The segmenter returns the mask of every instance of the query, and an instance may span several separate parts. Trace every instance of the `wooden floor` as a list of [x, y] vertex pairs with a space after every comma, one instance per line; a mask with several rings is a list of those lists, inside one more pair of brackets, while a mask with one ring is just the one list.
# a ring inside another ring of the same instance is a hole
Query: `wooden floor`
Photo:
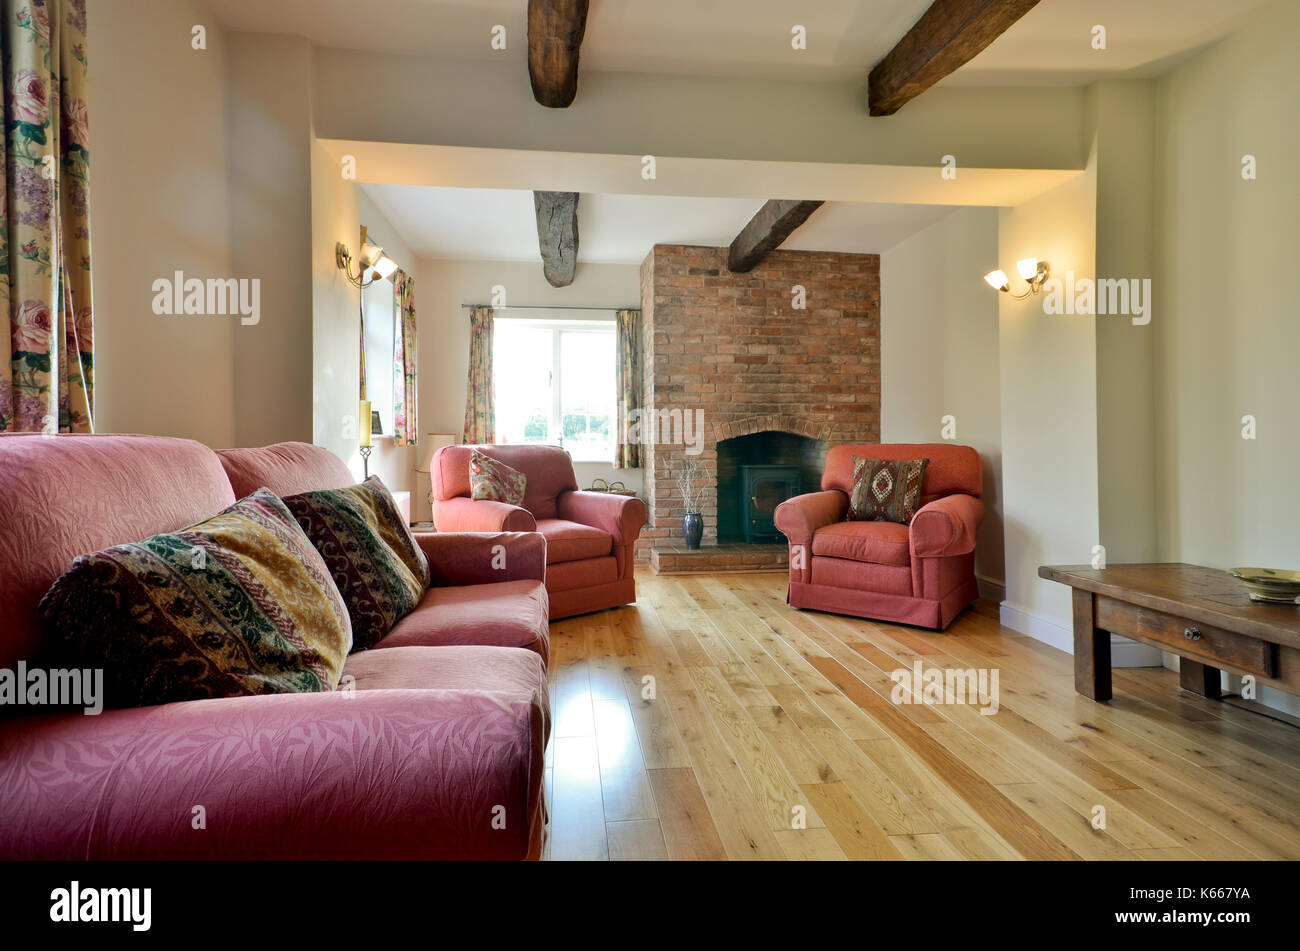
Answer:
[[[945, 634], [794, 609], [785, 604], [785, 574], [661, 576], [640, 572], [637, 605], [551, 624], [553, 735], [546, 764], [551, 823], [545, 857], [556, 860], [653, 859], [1300, 859], [1300, 729], [1178, 690], [1176, 674], [1162, 669], [1116, 670], [1114, 702], [1098, 705], [1074, 694], [1070, 656], [999, 626], [993, 606], [981, 603], [966, 611]], [[893, 704], [890, 672], [919, 662], [926, 668], [998, 669], [1001, 708], [987, 717], [973, 704]]]

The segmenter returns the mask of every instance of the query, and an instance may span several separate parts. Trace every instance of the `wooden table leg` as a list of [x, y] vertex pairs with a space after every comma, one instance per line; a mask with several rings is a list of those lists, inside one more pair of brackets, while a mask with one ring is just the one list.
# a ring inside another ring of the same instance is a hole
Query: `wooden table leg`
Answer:
[[1072, 589], [1075, 687], [1078, 693], [1098, 702], [1108, 701], [1112, 698], [1110, 641], [1110, 633], [1096, 629], [1094, 599], [1092, 592], [1076, 588]]
[[1180, 684], [1183, 689], [1211, 699], [1218, 699], [1221, 694], [1221, 678], [1219, 669], [1190, 660], [1184, 657], [1180, 657]]

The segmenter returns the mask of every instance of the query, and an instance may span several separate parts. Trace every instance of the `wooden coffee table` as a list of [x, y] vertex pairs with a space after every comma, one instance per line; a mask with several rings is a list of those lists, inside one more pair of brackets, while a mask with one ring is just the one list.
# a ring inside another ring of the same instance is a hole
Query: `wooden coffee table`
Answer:
[[1085, 565], [1039, 567], [1039, 576], [1072, 587], [1075, 685], [1077, 692], [1099, 702], [1112, 698], [1109, 632], [1179, 655], [1181, 687], [1215, 699], [1220, 695], [1220, 669], [1253, 676], [1258, 682], [1300, 695], [1300, 607], [1252, 602], [1243, 583], [1225, 572], [1186, 563], [1116, 565], [1098, 570]]

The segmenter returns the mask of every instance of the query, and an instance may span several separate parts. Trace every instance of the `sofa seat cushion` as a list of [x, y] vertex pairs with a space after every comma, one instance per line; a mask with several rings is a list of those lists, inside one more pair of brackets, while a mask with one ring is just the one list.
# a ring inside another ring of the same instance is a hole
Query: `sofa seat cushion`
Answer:
[[413, 611], [400, 620], [377, 645], [377, 649], [414, 646], [470, 645], [524, 648], [537, 652], [545, 661], [548, 656], [548, 624], [549, 602], [543, 584], [533, 579], [485, 584], [430, 588]]
[[888, 521], [847, 521], [826, 526], [817, 530], [812, 541], [812, 555], [834, 557], [864, 563], [905, 567], [910, 565], [909, 526]]
[[911, 567], [887, 565], [814, 555], [810, 562], [811, 584], [864, 592], [911, 597], [913, 593]]
[[562, 519], [537, 519], [537, 529], [547, 540], [547, 564], [576, 561], [607, 556], [612, 552], [612, 536], [604, 530]]

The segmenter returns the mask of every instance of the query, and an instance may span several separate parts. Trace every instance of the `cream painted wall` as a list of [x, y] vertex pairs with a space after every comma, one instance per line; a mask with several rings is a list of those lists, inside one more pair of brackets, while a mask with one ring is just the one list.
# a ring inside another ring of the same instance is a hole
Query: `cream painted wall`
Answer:
[[[181, 270], [188, 277], [233, 277], [229, 236], [229, 192], [226, 175], [226, 36], [208, 20], [201, 4], [184, 0], [161, 5], [151, 0], [117, 0], [112, 4], [90, 3], [87, 11], [95, 64], [110, 68], [92, 69], [89, 106], [93, 121], [90, 201], [93, 236], [93, 289], [96, 325], [96, 428], [102, 432], [133, 432], [194, 438], [218, 448], [235, 443], [233, 336], [244, 330], [233, 317], [158, 317], [152, 312], [153, 282]], [[206, 51], [190, 49], [191, 26], [209, 22]]]
[[330, 449], [347, 462], [359, 480], [363, 467], [358, 448], [359, 374], [359, 292], [336, 266], [334, 245], [341, 240], [356, 255], [359, 236], [359, 188], [344, 179], [325, 150], [313, 142], [311, 183], [312, 263], [312, 327], [311, 346], [313, 381], [312, 391], [313, 423], [312, 441]]
[[[1097, 318], [1097, 423], [1099, 482], [1099, 543], [1105, 546], [1108, 564], [1155, 561], [1157, 476], [1155, 463], [1154, 358], [1156, 322], [1167, 319], [1161, 290], [1152, 284], [1151, 323], [1136, 326], [1129, 317], [1111, 315]], [[1094, 83], [1087, 93], [1089, 120], [1097, 152], [1096, 267], [1098, 278], [1130, 280], [1152, 278], [1155, 85], [1153, 81], [1114, 81]]]
[[[1163, 302], [1153, 324], [1157, 342], [1156, 389], [1159, 557], [1226, 569], [1239, 565], [1300, 568], [1300, 506], [1296, 502], [1296, 474], [1300, 469], [1300, 435], [1295, 418], [1300, 401], [1300, 327], [1292, 281], [1300, 239], [1300, 184], [1295, 173], [1300, 150], [1300, 100], [1295, 91], [1296, 50], [1300, 47], [1300, 4], [1284, 0], [1261, 12], [1249, 26], [1157, 81], [1156, 286]], [[1300, 715], [1300, 700], [1264, 689], [1260, 698]], [[1242, 157], [1248, 153], [1257, 157], [1258, 179], [1242, 180]], [[1243, 415], [1257, 417], [1257, 439], [1241, 439]]]
[[[1044, 315], [1041, 295], [1018, 301], [1005, 294], [999, 295], [999, 366], [1006, 594], [1003, 610], [1007, 623], [1069, 651], [1072, 605], [1068, 588], [1036, 577], [1039, 565], [1088, 562], [1099, 531], [1098, 498], [1096, 317]], [[1053, 276], [1095, 277], [1096, 165], [1087, 173], [1026, 204], [1000, 211], [998, 264], [1011, 275], [1018, 258], [1033, 257], [1050, 262]], [[1024, 284], [1013, 276], [1014, 288]]]
[[998, 209], [974, 208], [957, 210], [881, 254], [881, 437], [884, 442], [940, 442], [942, 416], [955, 416], [956, 442], [974, 447], [983, 457], [985, 517], [980, 529], [976, 565], [977, 575], [999, 587], [1004, 583], [998, 321], [998, 299], [983, 280], [983, 275], [998, 265]]
[[[416, 269], [417, 309], [420, 324], [421, 432], [463, 433], [469, 349], [469, 315], [463, 304], [490, 303], [493, 285], [505, 285], [508, 305], [546, 307], [640, 307], [640, 277], [638, 265], [580, 264], [573, 285], [556, 289], [546, 282], [539, 262], [497, 262], [421, 259]], [[598, 464], [580, 463], [574, 466], [579, 484], [585, 488], [595, 477], [623, 481], [629, 488], [640, 491], [642, 483], [640, 470], [620, 470]], [[421, 482], [421, 491], [413, 492], [412, 517], [429, 518], [428, 495]]]
[[[237, 33], [229, 35], [227, 128], [232, 268], [238, 277], [261, 278], [261, 320], [256, 326], [240, 326], [235, 334], [234, 391], [235, 439], [240, 446], [258, 446], [286, 440], [313, 440], [312, 304], [314, 291], [312, 209], [311, 48], [304, 38]], [[182, 164], [187, 157], [169, 151], [169, 160]]]
[[[563, 111], [541, 107], [530, 97], [527, 78], [513, 62], [482, 63], [408, 56], [377, 57], [367, 51], [315, 50], [316, 132], [324, 138], [502, 148], [708, 158], [939, 166], [942, 155], [953, 154], [961, 167], [1082, 168], [1087, 152], [1082, 135], [1083, 93], [1079, 88], [1015, 89], [931, 89], [893, 117], [872, 119], [867, 114], [864, 83], [810, 83], [614, 73], [585, 73], [577, 100]], [[419, 108], [411, 108], [411, 90], [447, 90], [449, 94], [419, 96]]]

